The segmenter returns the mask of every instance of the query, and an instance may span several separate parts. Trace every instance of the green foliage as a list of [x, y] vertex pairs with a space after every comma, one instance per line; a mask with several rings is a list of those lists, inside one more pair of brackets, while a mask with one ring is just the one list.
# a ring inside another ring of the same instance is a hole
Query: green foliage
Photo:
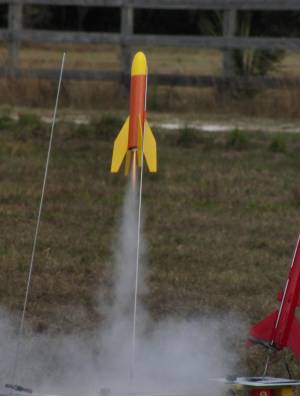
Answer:
[[276, 70], [276, 64], [281, 61], [284, 55], [284, 50], [243, 50], [245, 51], [238, 50], [234, 50], [233, 53], [234, 60], [235, 70], [236, 75], [243, 76], [265, 76], [268, 72]]
[[77, 126], [76, 127], [72, 133], [72, 136], [75, 137], [81, 138], [85, 137], [87, 138], [96, 136], [96, 129], [94, 124], [81, 124]]
[[40, 128], [42, 124], [41, 121], [40, 117], [35, 114], [29, 113], [23, 113], [25, 114], [20, 114], [18, 122], [18, 126], [22, 127], [23, 128], [33, 129]]
[[[256, 50], [251, 49], [247, 50], [233, 50], [233, 56], [235, 68], [235, 74], [242, 76], [262, 76], [266, 75], [269, 71], [273, 71], [276, 67], [276, 63], [282, 60], [285, 53], [285, 50]], [[239, 36], [249, 37], [253, 30], [253, 26], [254, 22], [253, 17], [253, 12], [248, 11], [239, 16], [239, 22], [237, 34]]]
[[118, 116], [114, 114], [110, 113], [106, 113], [99, 119], [101, 120], [94, 122], [96, 133], [96, 137], [103, 140], [108, 141], [113, 141], [117, 134], [120, 130], [125, 120]]
[[193, 147], [194, 144], [198, 142], [198, 139], [197, 132], [194, 130], [185, 126], [184, 128], [180, 129], [179, 134], [177, 139], [177, 143], [178, 145], [186, 148], [190, 148]]
[[79, 138], [85, 137], [94, 138], [105, 141], [112, 141], [117, 135], [122, 126], [125, 121], [125, 117], [124, 119], [111, 113], [105, 113], [97, 120], [93, 120], [87, 124], [81, 124], [76, 127], [71, 136], [75, 136]]
[[[261, 50], [247, 49], [245, 50], [233, 50], [232, 55], [234, 63], [234, 75], [242, 77], [252, 77], [265, 76], [267, 73], [276, 69], [276, 65], [281, 61], [284, 55], [284, 50]], [[232, 83], [227, 86], [227, 93], [230, 93], [232, 97], [252, 97], [256, 96], [260, 89], [257, 87], [250, 84], [241, 84], [237, 83]]]
[[42, 137], [46, 136], [46, 135], [49, 130], [49, 126], [41, 121], [40, 116], [32, 113], [19, 114], [19, 118], [13, 131], [15, 136], [23, 140], [27, 140], [33, 137]]
[[6, 115], [1, 115], [0, 118], [0, 130], [2, 130], [7, 129], [11, 127], [15, 124], [14, 120], [8, 116]]
[[271, 141], [269, 147], [272, 152], [280, 153], [284, 153], [286, 150], [286, 143], [285, 138], [283, 134], [277, 134]]
[[233, 148], [237, 150], [242, 150], [247, 148], [249, 141], [247, 136], [238, 129], [233, 129], [229, 134], [226, 140], [226, 146], [230, 148]]
[[[276, 69], [276, 65], [282, 60], [285, 54], [285, 50], [270, 50], [246, 49], [244, 50], [232, 50], [230, 53], [232, 58], [234, 75], [244, 77], [261, 76], [265, 76], [267, 73]], [[256, 22], [254, 18], [255, 14], [251, 11], [246, 11], [242, 13], [238, 13], [237, 22], [236, 36], [248, 37], [252, 35], [260, 36], [262, 32], [262, 27], [256, 27]], [[199, 26], [200, 30], [203, 34], [214, 35], [222, 35], [222, 26], [223, 16], [221, 11], [207, 13], [199, 17]], [[241, 85], [237, 83], [230, 83], [219, 88], [234, 97], [253, 96], [258, 93], [258, 89], [246, 84]]]

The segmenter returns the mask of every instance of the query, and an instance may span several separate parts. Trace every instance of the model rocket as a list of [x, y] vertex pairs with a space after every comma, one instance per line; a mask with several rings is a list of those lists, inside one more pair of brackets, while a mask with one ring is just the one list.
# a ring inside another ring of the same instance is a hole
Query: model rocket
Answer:
[[291, 266], [288, 274], [288, 278], [284, 290], [278, 293], [278, 299], [281, 303], [279, 308], [273, 312], [263, 320], [259, 322], [251, 328], [248, 346], [255, 344], [260, 344], [270, 348], [280, 350], [286, 347], [290, 349], [300, 358], [300, 325], [295, 315], [296, 307], [300, 305], [300, 235], [299, 235]]
[[147, 84], [147, 62], [144, 53], [138, 52], [134, 57], [131, 69], [130, 98], [130, 105], [129, 114], [118, 135], [114, 142], [111, 169], [113, 173], [118, 172], [125, 158], [125, 175], [131, 174], [135, 180], [137, 166], [141, 166], [143, 153], [150, 172], [157, 172], [157, 159], [156, 142], [154, 136], [146, 119], [146, 106]]

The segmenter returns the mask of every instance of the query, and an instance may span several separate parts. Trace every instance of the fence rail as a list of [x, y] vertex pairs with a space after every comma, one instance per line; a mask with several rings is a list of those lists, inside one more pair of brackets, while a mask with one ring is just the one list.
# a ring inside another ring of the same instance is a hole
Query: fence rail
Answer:
[[[0, 68], [0, 76], [52, 78], [58, 74], [58, 70], [23, 70], [18, 67], [19, 48], [23, 42], [36, 43], [74, 43], [107, 44], [120, 46], [121, 52], [121, 63], [119, 72], [103, 71], [67, 70], [67, 78], [76, 79], [124, 81], [124, 76], [129, 73], [130, 67], [131, 52], [133, 47], [151, 47], [202, 48], [218, 49], [223, 51], [223, 75], [219, 77], [205, 76], [157, 75], [150, 80], [162, 84], [171, 83], [181, 85], [197, 84], [207, 86], [211, 85], [218, 81], [227, 83], [229, 79], [235, 79], [239, 84], [243, 79], [234, 76], [234, 67], [232, 59], [232, 49], [300, 49], [300, 38], [247, 37], [235, 36], [238, 15], [237, 10], [278, 10], [282, 11], [293, 10], [300, 10], [300, 0], [155, 0], [0, 0], [0, 4], [6, 4], [8, 8], [8, 25], [6, 29], [0, 29], [0, 40], [7, 43], [9, 51], [8, 61], [5, 67]], [[121, 16], [120, 31], [116, 33], [99, 33], [59, 31], [32, 30], [23, 28], [23, 12], [25, 5], [36, 5], [74, 6], [95, 7], [119, 7]], [[134, 10], [140, 8], [175, 10], [187, 9], [194, 10], [223, 10], [223, 36], [182, 36], [139, 34], [134, 34]], [[278, 87], [274, 78], [246, 78], [247, 83]], [[298, 87], [294, 79], [291, 83], [286, 81], [284, 85]], [[281, 84], [280, 80], [276, 80]]]
[[[298, 0], [184, 0], [126, 0], [128, 1], [120, 0], [19, 0], [24, 5], [32, 4], [41, 5], [70, 6], [106, 7], [121, 7], [125, 5], [135, 8], [158, 9], [189, 9], [193, 10], [197, 9], [210, 10], [229, 10], [233, 9], [248, 10], [300, 10], [300, 5]], [[16, 0], [0, 0], [0, 4], [6, 4], [16, 2]]]

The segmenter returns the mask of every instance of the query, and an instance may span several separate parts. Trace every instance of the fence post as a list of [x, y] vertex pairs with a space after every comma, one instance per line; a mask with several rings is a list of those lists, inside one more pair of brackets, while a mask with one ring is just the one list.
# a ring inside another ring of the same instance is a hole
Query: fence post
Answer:
[[126, 38], [131, 35], [132, 35], [134, 31], [133, 27], [134, 23], [134, 11], [132, 7], [128, 4], [128, 0], [124, 0], [121, 10], [121, 57], [122, 84], [128, 87], [129, 81], [128, 76], [130, 73], [131, 57], [131, 53], [130, 46], [127, 42]]
[[[229, 10], [224, 10], [223, 19], [223, 34], [224, 38], [229, 38], [234, 37], [235, 33], [236, 33], [237, 21], [237, 12], [234, 8]], [[223, 75], [225, 78], [229, 78], [234, 76], [235, 72], [234, 71], [234, 66], [233, 51], [229, 49], [224, 49], [223, 54]]]
[[22, 28], [22, 17], [23, 7], [20, 0], [13, 0], [9, 3], [8, 14], [8, 25], [9, 35], [8, 62], [7, 64], [9, 73], [13, 75], [18, 65], [18, 59], [20, 43], [21, 39], [20, 35]]

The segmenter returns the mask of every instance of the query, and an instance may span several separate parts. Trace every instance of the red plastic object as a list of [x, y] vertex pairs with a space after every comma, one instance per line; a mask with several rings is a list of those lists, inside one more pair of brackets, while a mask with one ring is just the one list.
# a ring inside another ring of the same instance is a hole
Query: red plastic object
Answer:
[[251, 390], [250, 391], [249, 396], [271, 396], [271, 389], [253, 389]]
[[257, 343], [280, 350], [287, 346], [290, 349], [300, 358], [300, 324], [295, 316], [295, 308], [299, 305], [300, 285], [300, 233], [299, 236], [285, 287], [282, 293], [280, 292], [278, 297], [281, 299], [281, 304], [278, 310], [276, 310], [264, 319], [252, 327], [250, 331], [250, 336], [247, 345], [249, 346]]

